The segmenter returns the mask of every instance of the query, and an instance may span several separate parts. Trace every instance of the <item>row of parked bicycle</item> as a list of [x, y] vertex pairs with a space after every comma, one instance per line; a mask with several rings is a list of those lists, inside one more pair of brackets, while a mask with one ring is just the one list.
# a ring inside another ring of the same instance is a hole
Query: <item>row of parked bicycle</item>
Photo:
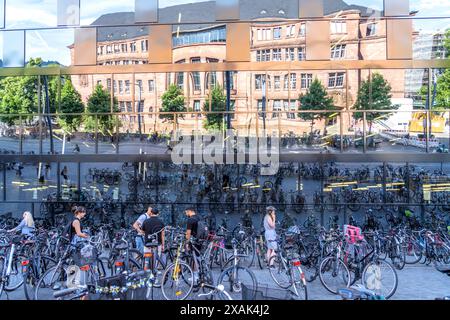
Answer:
[[308, 283], [318, 280], [330, 293], [343, 295], [348, 292], [343, 289], [359, 284], [366, 296], [388, 299], [395, 294], [398, 284], [397, 270], [403, 269], [405, 265], [418, 263], [433, 264], [437, 269], [450, 263], [450, 231], [444, 222], [445, 216], [431, 216], [422, 224], [409, 211], [402, 215], [390, 214], [386, 217], [369, 210], [361, 226], [352, 216], [342, 228], [335, 217], [330, 217], [327, 227], [321, 226], [316, 216], [311, 216], [301, 225], [284, 221], [277, 224], [277, 249], [267, 262], [267, 243], [261, 228], [255, 227], [249, 214], [244, 215], [240, 223], [233, 228], [229, 228], [225, 218], [220, 225], [213, 223], [210, 214], [200, 218], [210, 228], [206, 238], [186, 240], [185, 227], [164, 227], [165, 245], [164, 251], [158, 250], [158, 244], [148, 245], [150, 250], [143, 254], [135, 245], [136, 234], [130, 227], [117, 229], [111, 224], [105, 223], [91, 226], [83, 231], [91, 235], [87, 241], [74, 246], [65, 238], [64, 227], [38, 228], [32, 238], [26, 238], [5, 231], [18, 222], [10, 217], [0, 220], [0, 294], [22, 289], [26, 299], [116, 299], [160, 299], [177, 300], [203, 298], [249, 300], [271, 298], [263, 295], [261, 282], [255, 275], [256, 270], [267, 270], [273, 285], [282, 293], [280, 299], [308, 299]]

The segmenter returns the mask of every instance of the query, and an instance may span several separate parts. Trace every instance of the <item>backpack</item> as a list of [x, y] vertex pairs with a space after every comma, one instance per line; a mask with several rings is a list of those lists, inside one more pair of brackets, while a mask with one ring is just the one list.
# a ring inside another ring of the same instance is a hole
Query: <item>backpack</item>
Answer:
[[197, 239], [205, 240], [208, 238], [209, 234], [209, 229], [208, 227], [203, 220], [199, 220], [197, 226]]

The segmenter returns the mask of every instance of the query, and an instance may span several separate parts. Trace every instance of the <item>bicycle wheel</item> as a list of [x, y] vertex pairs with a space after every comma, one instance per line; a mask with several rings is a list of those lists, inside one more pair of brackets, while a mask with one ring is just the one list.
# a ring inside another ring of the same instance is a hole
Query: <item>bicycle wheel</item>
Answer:
[[28, 264], [23, 266], [24, 271], [23, 272], [24, 281], [23, 285], [25, 298], [28, 300], [34, 300], [34, 295], [35, 287], [39, 279], [43, 274], [47, 270], [52, 266], [56, 265], [56, 261], [52, 258], [47, 256], [40, 256], [42, 257], [31, 260], [25, 259], [24, 264], [28, 261]]
[[290, 272], [290, 267], [285, 259], [281, 258], [280, 255], [274, 255], [269, 260], [269, 267], [269, 271], [272, 278], [277, 285], [283, 289], [288, 289], [293, 285], [291, 276]]
[[23, 277], [22, 270], [21, 261], [17, 256], [13, 258], [13, 260], [11, 264], [11, 269], [10, 273], [7, 278], [7, 281], [5, 282], [4, 289], [6, 292], [10, 292], [15, 290], [19, 288], [23, 283], [24, 278]]
[[319, 277], [322, 284], [328, 291], [334, 294], [337, 294], [339, 289], [351, 286], [350, 285], [351, 277], [350, 272], [347, 267], [343, 261], [333, 256], [324, 259], [321, 263], [319, 267]]
[[378, 295], [384, 296], [388, 300], [395, 292], [397, 288], [398, 283], [398, 279], [397, 274], [393, 266], [389, 263], [385, 261], [377, 259], [377, 260], [369, 263], [364, 269], [362, 275], [362, 284], [368, 289], [374, 291]]
[[312, 256], [307, 259], [307, 260], [302, 262], [302, 269], [305, 275], [306, 282], [310, 282], [314, 281], [317, 277], [319, 272], [318, 267], [318, 257]]
[[293, 279], [295, 286], [294, 290], [296, 294], [296, 300], [308, 300], [308, 296], [306, 283], [302, 282], [305, 277], [305, 273], [304, 275], [302, 268], [298, 267], [291, 266], [291, 270]]
[[47, 270], [41, 277], [36, 284], [34, 296], [34, 300], [53, 300], [53, 292], [66, 288], [66, 282], [67, 278], [65, 269], [61, 266], [56, 266]]
[[[248, 268], [240, 266], [232, 266], [225, 269], [220, 275], [218, 279], [217, 284], [218, 285], [222, 284], [227, 292], [233, 300], [242, 300], [242, 296], [243, 286], [249, 289], [249, 292], [253, 292], [255, 296], [249, 300], [254, 300], [256, 295], [257, 287], [257, 283], [256, 278], [253, 272]], [[217, 293], [220, 300], [228, 300], [228, 297], [221, 293]]]
[[173, 263], [167, 267], [162, 277], [161, 282], [161, 287], [163, 296], [167, 300], [185, 300], [190, 294], [193, 288], [194, 284], [194, 277], [193, 272], [189, 265], [184, 262], [180, 261], [177, 263]]
[[406, 253], [403, 246], [399, 244], [396, 244], [392, 250], [393, 251], [392, 253], [391, 260], [393, 265], [396, 269], [401, 270], [404, 268], [406, 259]]

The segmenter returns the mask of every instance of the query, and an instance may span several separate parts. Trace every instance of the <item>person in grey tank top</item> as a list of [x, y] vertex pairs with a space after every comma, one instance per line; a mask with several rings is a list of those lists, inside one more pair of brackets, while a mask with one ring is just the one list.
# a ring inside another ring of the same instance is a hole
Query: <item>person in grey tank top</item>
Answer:
[[271, 260], [271, 257], [275, 255], [275, 251], [277, 250], [277, 244], [276, 240], [277, 236], [275, 228], [276, 224], [276, 210], [273, 206], [266, 207], [266, 214], [264, 220], [265, 237], [267, 244], [267, 252], [266, 257], [269, 267], [273, 267], [274, 259]]

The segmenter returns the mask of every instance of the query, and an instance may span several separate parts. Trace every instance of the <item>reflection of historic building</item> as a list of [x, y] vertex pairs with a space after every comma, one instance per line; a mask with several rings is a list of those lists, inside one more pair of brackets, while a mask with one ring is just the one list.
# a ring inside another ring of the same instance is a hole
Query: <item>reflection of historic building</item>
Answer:
[[[368, 77], [368, 70], [350, 70], [346, 72], [335, 70], [292, 70], [288, 71], [252, 72], [235, 72], [232, 76], [232, 101], [233, 109], [240, 112], [262, 110], [264, 97], [266, 97], [266, 111], [286, 111], [280, 116], [270, 113], [265, 117], [267, 130], [282, 128], [283, 132], [309, 130], [309, 123], [301, 121], [294, 111], [299, 107], [298, 96], [306, 91], [313, 79], [317, 77], [327, 88], [336, 105], [342, 108], [351, 108], [356, 99], [359, 83]], [[99, 83], [113, 91], [118, 100], [122, 112], [137, 112], [140, 98], [143, 112], [154, 112], [160, 109], [162, 95], [170, 84], [175, 83], [184, 91], [188, 111], [199, 111], [208, 100], [208, 92], [214, 83], [224, 86], [224, 74], [220, 72], [185, 72], [185, 73], [117, 75], [112, 76], [98, 75], [77, 77], [73, 82], [86, 100], [94, 85]], [[349, 6], [340, 1], [325, 2], [325, 17], [351, 18], [356, 20], [338, 20], [330, 22], [331, 40], [330, 55], [333, 60], [386, 60], [386, 21], [370, 19], [366, 14], [371, 10], [363, 7]], [[241, 6], [241, 17], [254, 20], [251, 35], [251, 61], [294, 61], [305, 60], [305, 23], [275, 23], [264, 22], [265, 18], [272, 17], [282, 18], [284, 14], [283, 10], [267, 11], [269, 5], [267, 1], [246, 0], [253, 6]], [[226, 56], [226, 32], [225, 25], [210, 25], [193, 24], [174, 27], [173, 44], [173, 63], [211, 63], [224, 61]], [[109, 65], [146, 64], [149, 46], [146, 35], [149, 30], [145, 27], [101, 27], [98, 36], [98, 65]], [[405, 76], [403, 70], [379, 70], [391, 84], [394, 98], [404, 98], [404, 82]], [[178, 16], [179, 12], [193, 15], [194, 10], [201, 12], [209, 10], [210, 2], [206, 2], [166, 8], [159, 11], [162, 16]], [[251, 115], [240, 114], [233, 118], [233, 127], [243, 130], [256, 126], [262, 128], [262, 118]], [[133, 13], [117, 13], [101, 16], [94, 24], [118, 25], [132, 21]], [[202, 121], [190, 115], [180, 122], [181, 127], [197, 129], [202, 127]], [[144, 120], [146, 132], [162, 125], [160, 120], [148, 114]], [[127, 126], [134, 132], [137, 128], [137, 116], [122, 116]], [[345, 124], [347, 130], [350, 121], [347, 117]], [[191, 20], [201, 22], [202, 16], [197, 21], [194, 15]]]

